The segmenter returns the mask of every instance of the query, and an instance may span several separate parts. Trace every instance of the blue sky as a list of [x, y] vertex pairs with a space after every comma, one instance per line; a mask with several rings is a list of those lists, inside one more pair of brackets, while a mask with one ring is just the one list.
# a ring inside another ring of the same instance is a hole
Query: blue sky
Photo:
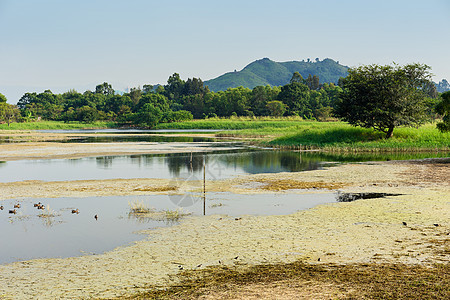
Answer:
[[43, 92], [46, 88], [58, 93], [74, 88], [81, 92], [95, 89], [95, 85], [106, 81], [118, 90], [147, 84], [166, 83], [168, 77], [176, 71], [184, 79], [195, 77], [207, 80], [236, 69], [240, 70], [252, 61], [266, 57], [276, 61], [331, 58], [351, 67], [363, 64], [424, 63], [431, 66], [435, 82], [445, 78], [450, 80], [450, 0], [382, 0], [372, 1], [342, 0], [290, 1], [286, 0], [268, 1], [231, 0], [227, 1], [192, 1], [86, 0], [0, 0], [0, 93], [6, 95], [9, 103], [15, 103], [27, 91]]

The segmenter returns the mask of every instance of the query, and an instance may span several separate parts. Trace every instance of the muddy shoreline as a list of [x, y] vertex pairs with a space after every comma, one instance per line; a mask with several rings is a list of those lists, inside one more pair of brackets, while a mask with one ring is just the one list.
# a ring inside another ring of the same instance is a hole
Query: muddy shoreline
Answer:
[[[167, 286], [177, 279], [170, 276], [180, 272], [180, 266], [185, 270], [202, 268], [215, 265], [251, 265], [270, 262], [289, 262], [300, 260], [310, 263], [335, 263], [340, 264], [381, 262], [431, 265], [440, 262], [448, 263], [450, 258], [447, 252], [450, 214], [450, 203], [448, 199], [450, 192], [450, 170], [448, 161], [444, 160], [419, 161], [346, 164], [322, 170], [292, 173], [250, 175], [208, 183], [207, 190], [251, 194], [274, 192], [327, 192], [337, 190], [348, 192], [377, 192], [403, 194], [399, 196], [323, 205], [307, 210], [284, 216], [244, 216], [238, 220], [225, 216], [189, 217], [176, 226], [148, 231], [147, 239], [103, 254], [59, 259], [39, 259], [0, 265], [0, 299], [108, 298], [134, 294], [150, 286]], [[168, 193], [169, 180], [150, 179], [129, 179], [52, 182], [29, 181], [0, 184], [0, 199], [27, 197], [78, 197], [112, 195], [139, 195]], [[27, 144], [14, 149], [16, 158], [54, 157], [68, 150], [63, 147], [51, 152], [54, 143], [47, 143], [41, 148]], [[96, 155], [105, 151], [104, 144], [85, 148], [80, 152]], [[176, 188], [181, 193], [198, 188], [196, 183]], [[9, 146], [17, 145], [0, 145], [1, 154]], [[151, 144], [138, 151], [151, 151]], [[124, 149], [132, 145], [123, 143], [120, 147]], [[67, 158], [81, 153], [68, 153]], [[30, 149], [34, 149], [35, 157]]]

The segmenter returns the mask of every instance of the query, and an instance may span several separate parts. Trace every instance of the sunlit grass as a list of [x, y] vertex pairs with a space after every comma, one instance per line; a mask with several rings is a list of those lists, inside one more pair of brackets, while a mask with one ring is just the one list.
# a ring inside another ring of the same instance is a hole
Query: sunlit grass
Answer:
[[427, 124], [417, 128], [409, 128], [403, 127], [395, 128], [393, 137], [385, 140], [385, 134], [371, 129], [351, 126], [343, 122], [321, 122], [305, 120], [298, 118], [273, 118], [267, 117], [261, 118], [239, 117], [225, 119], [217, 118], [202, 120], [194, 120], [186, 122], [162, 124], [158, 125], [159, 129], [177, 128], [182, 129], [205, 129], [232, 130], [217, 133], [218, 136], [227, 137], [236, 137], [252, 139], [259, 144], [274, 147], [305, 149], [320, 149], [328, 151], [366, 151], [370, 152], [433, 151], [450, 151], [450, 133], [442, 133], [437, 130], [435, 124]]
[[227, 130], [250, 129], [263, 128], [267, 127], [274, 128], [283, 128], [297, 125], [301, 123], [308, 123], [311, 121], [305, 121], [298, 117], [275, 118], [271, 117], [236, 117], [232, 118], [213, 118], [173, 123], [163, 123], [159, 124], [154, 128], [159, 129], [208, 129]]
[[425, 125], [419, 128], [398, 128], [394, 131], [394, 135], [391, 139], [386, 139], [383, 133], [369, 129], [354, 127], [342, 123], [337, 124], [333, 127], [311, 128], [301, 128], [296, 132], [277, 137], [267, 142], [268, 145], [277, 146], [292, 146], [315, 147], [330, 151], [332, 150], [351, 151], [355, 150], [374, 151], [450, 151], [450, 133], [441, 133], [436, 129], [434, 124]]
[[111, 128], [116, 127], [115, 123], [111, 122], [101, 122], [87, 123], [89, 124], [78, 122], [72, 122], [66, 123], [59, 121], [39, 121], [35, 122], [11, 123], [9, 127], [8, 124], [0, 124], [0, 130], [43, 130], [74, 129], [101, 128]]

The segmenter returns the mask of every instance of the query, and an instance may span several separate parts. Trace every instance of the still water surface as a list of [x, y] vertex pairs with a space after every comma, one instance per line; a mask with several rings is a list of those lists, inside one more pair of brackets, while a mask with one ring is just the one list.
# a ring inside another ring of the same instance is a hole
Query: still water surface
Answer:
[[[284, 194], [240, 195], [229, 193], [207, 193], [204, 206], [201, 195], [188, 195], [192, 200], [187, 207], [179, 208], [179, 198], [167, 195], [135, 196], [119, 196], [75, 198], [21, 199], [11, 199], [2, 202], [6, 209], [0, 212], [0, 264], [36, 258], [67, 257], [101, 253], [146, 237], [137, 233], [137, 231], [172, 225], [177, 222], [166, 220], [155, 220], [148, 218], [137, 217], [130, 213], [130, 204], [138, 202], [157, 211], [181, 209], [182, 212], [200, 216], [204, 213], [204, 207], [206, 215], [225, 215], [230, 218], [245, 215], [276, 215], [289, 214], [299, 210], [306, 209], [325, 203], [336, 202], [336, 194]], [[39, 217], [43, 210], [38, 210], [32, 205], [38, 201], [49, 207], [55, 217]], [[21, 203], [21, 208], [17, 209], [17, 214], [9, 214], [8, 209], [13, 207], [16, 203]], [[72, 209], [78, 209], [80, 214], [72, 214]], [[94, 219], [94, 215], [98, 215], [98, 220]]]
[[103, 156], [91, 158], [35, 160], [28, 160], [0, 162], [0, 182], [11, 182], [27, 180], [59, 181], [76, 180], [151, 178], [161, 178], [165, 179], [178, 178], [185, 178], [191, 180], [203, 179], [203, 161], [206, 161], [206, 174], [207, 180], [222, 179], [239, 175], [265, 173], [294, 172], [319, 169], [325, 166], [336, 163], [393, 160], [416, 159], [438, 157], [448, 157], [448, 153], [385, 154], [377, 155], [370, 154], [366, 155], [338, 155], [314, 152], [303, 152], [268, 150], [245, 149], [228, 151], [221, 151], [219, 146], [217, 151], [202, 153], [190, 153], [113, 156]]
[[203, 163], [205, 159], [207, 180], [222, 179], [245, 174], [288, 172], [310, 170], [321, 168], [323, 162], [320, 158], [298, 152], [280, 151], [217, 151], [217, 152], [185, 154], [141, 155], [115, 156], [107, 156], [91, 158], [68, 159], [32, 160], [11, 161], [0, 163], [0, 182], [10, 182], [28, 180], [59, 181], [76, 180], [148, 178], [161, 178], [165, 179], [178, 178], [187, 178], [194, 180], [203, 178]]

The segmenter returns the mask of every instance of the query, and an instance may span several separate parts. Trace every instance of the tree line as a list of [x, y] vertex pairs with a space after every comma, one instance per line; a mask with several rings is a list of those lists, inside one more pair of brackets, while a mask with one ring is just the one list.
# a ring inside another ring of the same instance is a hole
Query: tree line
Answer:
[[55, 94], [48, 90], [41, 93], [25, 93], [15, 106], [6, 104], [6, 98], [0, 94], [0, 120], [5, 122], [34, 120], [39, 119], [63, 121], [77, 121], [89, 123], [99, 120], [112, 121], [124, 126], [152, 127], [161, 122], [173, 122], [213, 117], [248, 116], [299, 116], [305, 119], [326, 120], [336, 116], [354, 125], [368, 127], [386, 132], [391, 137], [393, 127], [403, 125], [416, 125], [425, 121], [436, 118], [436, 113], [440, 113], [447, 121], [448, 115], [445, 104], [437, 105], [441, 100], [431, 79], [428, 66], [416, 64], [403, 67], [382, 66], [374, 65], [350, 69], [349, 76], [340, 79], [337, 85], [330, 83], [320, 83], [319, 77], [310, 75], [305, 80], [297, 71], [293, 74], [289, 83], [283, 86], [258, 86], [252, 89], [239, 87], [217, 92], [210, 91], [200, 78], [182, 80], [177, 72], [168, 78], [166, 85], [136, 87], [123, 94], [116, 93], [112, 86], [106, 82], [96, 86], [95, 91], [86, 91], [82, 93], [72, 90], [62, 94]]
[[212, 117], [249, 116], [273, 116], [296, 115], [306, 119], [314, 119], [325, 120], [331, 116], [331, 112], [342, 88], [331, 83], [320, 84], [318, 76], [310, 76], [304, 80], [297, 71], [291, 79], [290, 83], [280, 87], [264, 86], [258, 86], [253, 89], [239, 87], [217, 92], [210, 91], [200, 78], [190, 78], [185, 81], [176, 73], [169, 77], [166, 85], [136, 87], [123, 94], [116, 93], [112, 86], [106, 82], [96, 86], [95, 91], [86, 91], [82, 93], [72, 90], [62, 94], [54, 94], [49, 89], [41, 93], [25, 93], [18, 102], [16, 107], [10, 106], [16, 112], [10, 119], [26, 121], [37, 119], [64, 121], [77, 121], [89, 123], [99, 120], [114, 121], [121, 125], [133, 125], [151, 127], [160, 122], [171, 122]]

